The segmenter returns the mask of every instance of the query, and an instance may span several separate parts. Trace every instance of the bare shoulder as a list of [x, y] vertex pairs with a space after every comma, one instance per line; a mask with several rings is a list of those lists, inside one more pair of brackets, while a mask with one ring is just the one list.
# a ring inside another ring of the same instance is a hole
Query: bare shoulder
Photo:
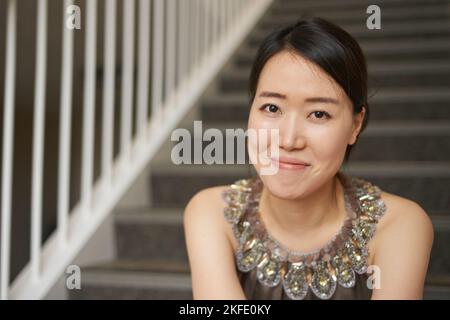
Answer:
[[219, 209], [224, 206], [224, 202], [220, 194], [230, 186], [224, 185], [220, 186], [216, 186], [203, 189], [197, 192], [190, 200], [186, 208], [194, 206], [200, 206]]
[[224, 217], [223, 212], [226, 206], [226, 202], [222, 199], [222, 192], [229, 188], [229, 185], [221, 185], [200, 190], [191, 198], [184, 211], [184, 224], [193, 222], [199, 224], [210, 227], [213, 226], [219, 228], [220, 231], [225, 233], [233, 248], [236, 248], [236, 244], [232, 236], [232, 231], [231, 227]]
[[221, 194], [228, 186], [216, 186], [214, 187], [206, 188], [199, 191], [192, 197], [188, 203], [185, 208], [184, 217], [186, 219], [194, 219], [201, 218], [206, 220], [210, 222], [215, 221], [219, 221], [219, 214], [223, 209], [225, 205], [224, 200], [223, 202]]
[[432, 228], [432, 224], [429, 215], [417, 202], [394, 194], [382, 191], [381, 197], [386, 206], [385, 218], [380, 220], [380, 229], [382, 228], [386, 229], [399, 227], [399, 225], [407, 225], [411, 227], [415, 227], [425, 231], [428, 228]]
[[413, 236], [424, 241], [433, 241], [433, 226], [429, 214], [417, 203], [411, 200], [388, 192], [382, 191], [381, 198], [384, 202], [386, 206], [386, 210], [384, 215], [380, 220], [377, 226], [377, 230], [376, 235], [373, 240], [375, 245], [383, 243], [394, 243], [395, 239], [400, 237], [405, 238]]
[[183, 219], [187, 250], [191, 272], [193, 295], [194, 299], [245, 299], [245, 295], [240, 285], [236, 271], [232, 244], [226, 231], [228, 223], [223, 215], [223, 210], [226, 204], [221, 195], [221, 194], [228, 186], [217, 186], [199, 191], [191, 198], [185, 209]]
[[377, 230], [369, 246], [373, 254], [371, 264], [378, 266], [379, 285], [372, 295], [372, 299], [422, 299], [424, 286], [433, 240], [433, 228], [431, 220], [427, 212], [417, 202], [386, 192], [382, 192], [381, 197], [387, 207], [385, 213], [377, 225]]

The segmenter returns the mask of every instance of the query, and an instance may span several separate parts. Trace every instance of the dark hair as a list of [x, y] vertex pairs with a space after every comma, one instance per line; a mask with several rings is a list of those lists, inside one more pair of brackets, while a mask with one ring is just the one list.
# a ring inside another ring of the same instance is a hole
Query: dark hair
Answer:
[[[366, 111], [360, 134], [367, 125], [369, 119], [367, 66], [363, 52], [356, 40], [347, 32], [333, 23], [318, 17], [311, 17], [300, 20], [293, 25], [274, 31], [263, 40], [258, 50], [250, 73], [249, 84], [250, 104], [253, 103], [261, 71], [268, 60], [277, 53], [285, 50], [297, 54], [318, 66], [338, 83], [353, 103], [353, 114], [361, 113], [363, 105]], [[345, 156], [344, 162], [347, 162], [353, 145], [348, 145]]]

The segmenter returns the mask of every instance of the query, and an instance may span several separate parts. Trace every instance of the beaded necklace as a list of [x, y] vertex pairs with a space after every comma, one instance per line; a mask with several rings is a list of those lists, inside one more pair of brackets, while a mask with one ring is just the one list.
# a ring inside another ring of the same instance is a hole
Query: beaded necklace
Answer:
[[339, 231], [326, 245], [319, 249], [308, 253], [292, 251], [282, 245], [268, 233], [260, 217], [259, 204], [263, 183], [258, 176], [234, 182], [222, 195], [227, 204], [224, 210], [224, 215], [228, 222], [232, 224], [233, 232], [239, 244], [235, 256], [238, 269], [242, 272], [248, 272], [257, 267], [257, 278], [260, 283], [269, 287], [275, 287], [281, 283], [286, 294], [290, 298], [296, 300], [302, 299], [307, 295], [309, 288], [318, 297], [322, 299], [328, 299], [332, 297], [338, 284], [347, 289], [353, 287], [356, 281], [355, 273], [362, 274], [367, 272], [368, 244], [375, 231], [377, 223], [387, 209], [381, 198], [381, 189], [367, 181], [357, 178], [351, 178], [340, 172], [338, 176], [344, 187], [344, 199], [347, 215]]

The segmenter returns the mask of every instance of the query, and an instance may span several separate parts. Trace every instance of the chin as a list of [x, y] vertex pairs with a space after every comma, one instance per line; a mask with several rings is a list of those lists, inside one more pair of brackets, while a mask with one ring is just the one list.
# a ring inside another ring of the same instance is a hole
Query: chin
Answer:
[[279, 198], [289, 200], [293, 200], [301, 197], [305, 195], [305, 190], [308, 189], [308, 184], [304, 181], [299, 180], [298, 177], [292, 176], [290, 177], [277, 174], [275, 175], [271, 175], [261, 176], [261, 180], [263, 181], [264, 185], [268, 190], [271, 194]]

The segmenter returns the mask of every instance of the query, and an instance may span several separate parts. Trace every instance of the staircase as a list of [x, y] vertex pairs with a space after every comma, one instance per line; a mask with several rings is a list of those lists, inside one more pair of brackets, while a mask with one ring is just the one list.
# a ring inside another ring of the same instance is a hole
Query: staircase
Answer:
[[[450, 0], [413, 0], [371, 1], [381, 7], [382, 30], [367, 30], [365, 21], [367, 4], [359, 0], [332, 1], [328, 0], [277, 0], [272, 6], [217, 78], [190, 116], [179, 127], [193, 128], [193, 120], [203, 120], [203, 127], [228, 128], [245, 128], [249, 108], [246, 88], [251, 63], [257, 47], [263, 36], [279, 25], [296, 21], [297, 17], [306, 12], [327, 18], [339, 24], [355, 36], [365, 51], [368, 60], [371, 98], [371, 121], [353, 151], [348, 169], [350, 174], [372, 181], [384, 190], [412, 199], [421, 204], [430, 215], [435, 227], [435, 238], [425, 292], [425, 299], [450, 299], [450, 251], [447, 246], [450, 240]], [[182, 213], [187, 201], [199, 190], [210, 186], [228, 184], [239, 178], [250, 176], [250, 170], [248, 165], [173, 165], [170, 160], [170, 150], [175, 143], [168, 140], [150, 166], [148, 181], [151, 192], [152, 206], [133, 210], [116, 210], [115, 219], [117, 259], [108, 263], [82, 267], [82, 290], [72, 290], [69, 294], [71, 299], [192, 299], [188, 260], [183, 236]]]

